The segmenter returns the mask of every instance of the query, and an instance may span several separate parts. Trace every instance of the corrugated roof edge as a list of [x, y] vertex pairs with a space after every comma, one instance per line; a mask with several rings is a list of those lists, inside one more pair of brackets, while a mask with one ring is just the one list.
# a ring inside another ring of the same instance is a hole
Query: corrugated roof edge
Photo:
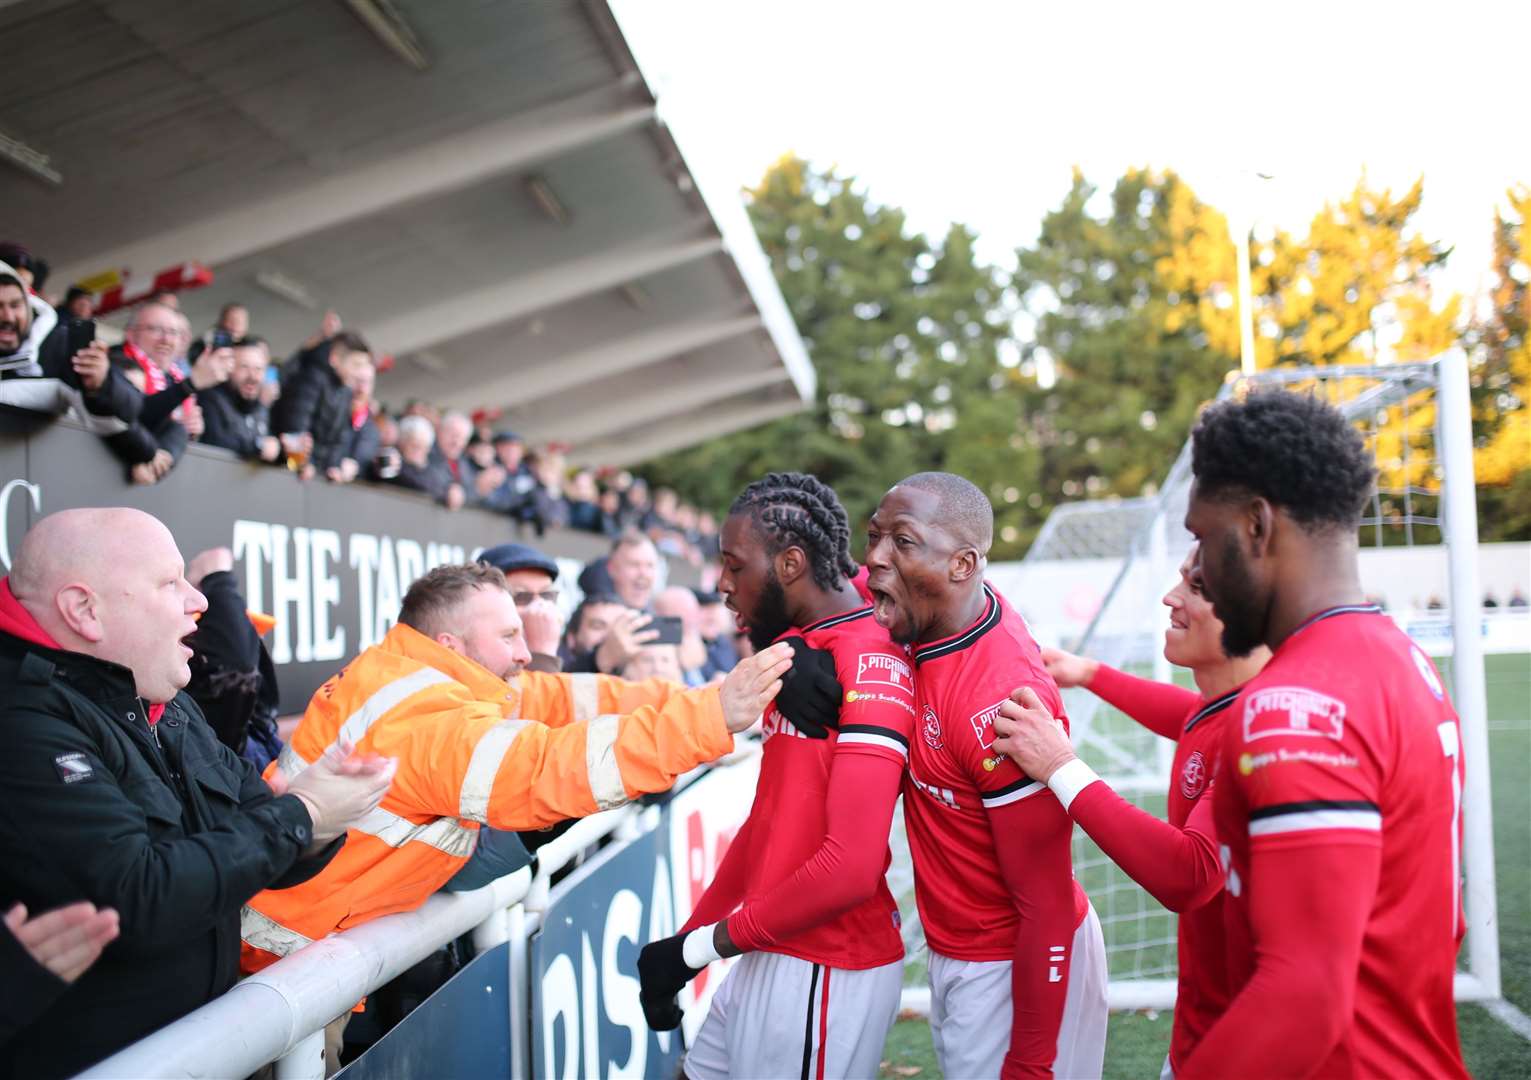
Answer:
[[[678, 159], [685, 168], [715, 224], [789, 376], [805, 406], [813, 401], [817, 384], [816, 372], [741, 200], [728, 186], [707, 173], [704, 154], [700, 157], [686, 149], [684, 108], [659, 99], [631, 48], [618, 16], [604, 0], [586, 0], [585, 6], [594, 23], [605, 22], [609, 30], [608, 45], [614, 49], [620, 48], [640, 76], [650, 98], [655, 101], [658, 118], [657, 134], [670, 142]], [[676, 124], [677, 111], [681, 114], [681, 123]], [[689, 145], [699, 146], [699, 139]]]

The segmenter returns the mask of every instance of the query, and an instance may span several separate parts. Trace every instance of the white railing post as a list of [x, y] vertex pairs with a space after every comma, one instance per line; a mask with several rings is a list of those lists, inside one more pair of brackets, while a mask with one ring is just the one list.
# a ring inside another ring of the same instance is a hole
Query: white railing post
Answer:
[[274, 1063], [274, 1080], [324, 1080], [326, 1073], [325, 1050], [325, 1028], [321, 1027], [298, 1041], [296, 1045]]
[[1461, 723], [1466, 782], [1463, 798], [1463, 827], [1469, 971], [1492, 998], [1500, 997], [1501, 989], [1485, 676], [1481, 633], [1482, 619], [1470, 393], [1466, 353], [1459, 348], [1447, 351], [1437, 363], [1437, 442], [1444, 473], [1441, 515], [1450, 552], [1448, 564], [1453, 647], [1451, 670], [1454, 702]]
[[528, 991], [535, 993], [535, 988], [530, 987], [529, 942], [533, 927], [529, 926], [525, 904], [517, 904], [506, 913], [509, 948], [509, 988], [510, 1054], [509, 1073], [511, 1080], [524, 1080], [531, 1075], [529, 1059], [531, 1051], [528, 1038], [531, 1009]]

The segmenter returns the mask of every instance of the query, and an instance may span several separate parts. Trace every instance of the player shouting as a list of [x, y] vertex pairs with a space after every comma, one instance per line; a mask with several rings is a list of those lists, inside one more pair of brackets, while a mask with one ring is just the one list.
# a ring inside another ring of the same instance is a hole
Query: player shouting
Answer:
[[1164, 1073], [1170, 1077], [1225, 1008], [1229, 999], [1222, 900], [1223, 874], [1213, 820], [1213, 778], [1232, 704], [1240, 686], [1260, 671], [1270, 654], [1262, 646], [1245, 658], [1229, 658], [1221, 643], [1222, 626], [1193, 576], [1194, 547], [1181, 567], [1179, 580], [1164, 598], [1172, 622], [1165, 636], [1164, 655], [1171, 663], [1191, 669], [1199, 692], [1131, 676], [1097, 661], [1053, 649], [1042, 649], [1044, 663], [1060, 687], [1084, 686], [1157, 734], [1177, 741], [1167, 802], [1167, 823], [1122, 799], [1074, 753], [1068, 739], [1045, 710], [1007, 702], [995, 722], [995, 748], [1009, 755], [1026, 774], [1047, 783], [1070, 815], [1111, 859], [1169, 910], [1178, 912], [1178, 984], [1170, 1049]]
[[1310, 396], [1268, 390], [1209, 407], [1192, 433], [1193, 484], [1185, 524], [1199, 541], [1199, 578], [1221, 621], [1226, 651], [1240, 657], [1263, 643], [1274, 651], [1269, 664], [1242, 689], [1230, 712], [1215, 801], [1216, 827], [1226, 865], [1230, 975], [1236, 996], [1178, 1072], [1177, 1076], [1465, 1077], [1452, 998], [1455, 961], [1462, 934], [1458, 861], [1463, 770], [1458, 720], [1430, 659], [1377, 608], [1364, 604], [1357, 563], [1359, 514], [1374, 485], [1374, 466], [1359, 434], [1337, 410]]
[[[639, 962], [644, 1010], [652, 1026], [673, 1029], [681, 1018], [674, 996], [705, 964], [724, 956], [748, 953], [726, 976], [683, 1066], [688, 1077], [873, 1077], [899, 1004], [904, 953], [896, 905], [885, 883], [890, 829], [913, 726], [913, 687], [906, 650], [893, 644], [853, 585], [847, 516], [832, 491], [810, 475], [774, 473], [744, 489], [722, 527], [719, 589], [758, 649], [791, 631], [813, 648], [794, 650], [794, 673], [764, 717], [765, 745], [754, 805], [689, 922], [678, 935], [644, 947]], [[787, 716], [802, 722], [805, 714], [833, 724], [838, 710], [840, 728], [825, 738], [808, 738]], [[816, 680], [804, 666], [816, 661], [827, 665]]]
[[1100, 1076], [1106, 1024], [1104, 944], [1098, 920], [1071, 872], [1069, 816], [1048, 789], [993, 749], [993, 719], [1014, 688], [1029, 686], [1056, 716], [1062, 717], [1060, 697], [1023, 622], [982, 579], [992, 534], [992, 507], [974, 484], [948, 473], [920, 473], [901, 481], [885, 495], [868, 525], [866, 562], [876, 618], [897, 642], [913, 645], [917, 714], [904, 795], [906, 824], [915, 870], [916, 898], [930, 951], [931, 1029], [942, 1072], [948, 1077]]

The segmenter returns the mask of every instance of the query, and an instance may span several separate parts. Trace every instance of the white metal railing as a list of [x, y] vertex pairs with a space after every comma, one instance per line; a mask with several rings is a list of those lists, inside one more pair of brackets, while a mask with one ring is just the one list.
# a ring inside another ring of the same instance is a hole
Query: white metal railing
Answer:
[[[435, 894], [415, 911], [390, 915], [316, 941], [234, 986], [229, 992], [80, 1074], [81, 1080], [178, 1080], [182, 1078], [245, 1077], [272, 1061], [279, 1080], [324, 1077], [324, 1027], [371, 993], [452, 940], [471, 931], [480, 950], [511, 942], [511, 1014], [525, 1016], [524, 979], [527, 940], [540, 924], [553, 876], [611, 834], [637, 823], [644, 810], [624, 806], [583, 819], [537, 851], [536, 873], [528, 866], [472, 892]], [[512, 1073], [519, 1076], [525, 1058], [524, 1035], [512, 1025]]]

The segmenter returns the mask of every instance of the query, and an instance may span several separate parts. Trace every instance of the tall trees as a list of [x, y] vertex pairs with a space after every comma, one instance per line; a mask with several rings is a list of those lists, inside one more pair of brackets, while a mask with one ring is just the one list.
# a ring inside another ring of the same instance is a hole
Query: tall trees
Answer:
[[[819, 374], [819, 394], [807, 412], [651, 463], [650, 479], [676, 486], [705, 506], [722, 507], [743, 484], [774, 468], [811, 471], [838, 489], [858, 527], [887, 486], [913, 471], [948, 468], [984, 487], [996, 509], [995, 559], [1019, 557], [1055, 504], [1078, 499], [1145, 494], [1161, 482], [1201, 407], [1239, 363], [1235, 257], [1225, 217], [1171, 171], [1131, 169], [1104, 192], [1076, 171], [1060, 204], [1043, 219], [1036, 241], [1020, 250], [1009, 275], [976, 257], [972, 232], [956, 225], [937, 241], [911, 232], [901, 210], [873, 203], [852, 178], [787, 156], [774, 165], [750, 195], [750, 214]], [[1464, 341], [1474, 354], [1481, 485], [1485, 538], [1531, 537], [1531, 189], [1517, 188], [1496, 224], [1494, 311], [1464, 334], [1461, 300], [1438, 295], [1431, 278], [1450, 250], [1420, 236], [1413, 222], [1424, 195], [1420, 182], [1400, 193], [1372, 186], [1363, 176], [1351, 192], [1316, 212], [1303, 236], [1277, 231], [1252, 245], [1257, 367], [1350, 365], [1422, 360]], [[1379, 425], [1377, 449], [1383, 487], [1418, 494], [1436, 485], [1431, 455], [1411, 452], [1432, 441], [1434, 405], [1425, 396], [1388, 412]]]
[[917, 470], [951, 468], [992, 489], [996, 478], [1025, 477], [1030, 447], [1010, 440], [1004, 428], [1015, 428], [1014, 403], [993, 396], [1019, 382], [1000, 362], [1000, 344], [1011, 337], [1001, 275], [975, 258], [972, 233], [955, 225], [938, 244], [910, 231], [901, 210], [872, 203], [851, 178], [789, 156], [774, 165], [750, 195], [750, 214], [819, 375], [818, 398], [806, 412], [658, 460], [646, 470], [654, 481], [675, 485], [705, 505], [724, 506], [740, 487], [769, 470], [810, 471], [836, 488], [858, 527], [890, 484]]

